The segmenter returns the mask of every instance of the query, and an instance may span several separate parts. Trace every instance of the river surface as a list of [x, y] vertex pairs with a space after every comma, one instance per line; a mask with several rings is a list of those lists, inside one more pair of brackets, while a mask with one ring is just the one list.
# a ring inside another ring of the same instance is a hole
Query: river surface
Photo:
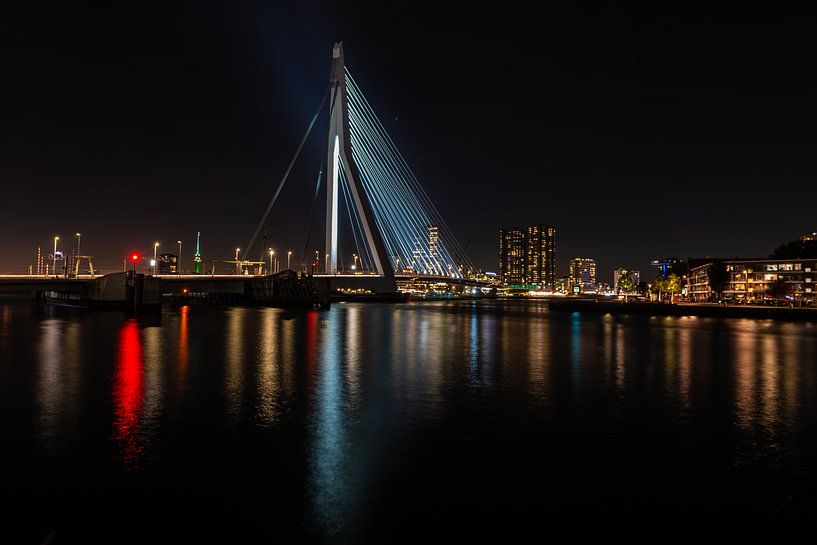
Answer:
[[702, 521], [718, 522], [807, 520], [817, 512], [817, 324], [757, 320], [599, 315], [549, 311], [543, 302], [500, 301], [385, 304], [335, 304], [329, 311], [290, 311], [270, 308], [190, 307], [163, 310], [160, 319], [130, 320], [118, 312], [91, 312], [0, 302], [0, 480], [11, 505], [4, 509], [4, 526], [22, 537], [14, 543], [151, 541], [200, 542], [218, 534], [220, 542], [388, 542], [411, 537], [511, 534], [611, 523]]

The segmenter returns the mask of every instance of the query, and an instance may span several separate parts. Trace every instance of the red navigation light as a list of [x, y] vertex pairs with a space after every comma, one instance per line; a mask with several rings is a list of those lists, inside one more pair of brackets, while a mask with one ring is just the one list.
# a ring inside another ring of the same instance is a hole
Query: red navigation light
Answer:
[[131, 260], [134, 262], [138, 261], [139, 259], [139, 255], [137, 254], [132, 254], [131, 256]]

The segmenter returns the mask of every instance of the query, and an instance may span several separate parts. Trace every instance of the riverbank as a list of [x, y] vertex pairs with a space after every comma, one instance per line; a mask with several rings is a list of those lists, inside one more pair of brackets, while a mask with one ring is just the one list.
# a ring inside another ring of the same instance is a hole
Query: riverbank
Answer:
[[549, 300], [548, 305], [549, 309], [555, 311], [570, 311], [621, 314], [640, 314], [676, 316], [703, 316], [726, 317], [757, 318], [791, 320], [817, 321], [817, 308], [783, 307], [743, 305], [691, 304], [691, 303], [673, 304], [650, 302], [631, 302], [588, 299], [561, 298]]

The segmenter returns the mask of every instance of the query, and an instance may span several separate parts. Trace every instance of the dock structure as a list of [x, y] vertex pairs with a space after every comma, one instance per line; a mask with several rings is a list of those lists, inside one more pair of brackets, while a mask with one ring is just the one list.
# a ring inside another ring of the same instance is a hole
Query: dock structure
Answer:
[[309, 308], [328, 308], [329, 302], [329, 281], [289, 271], [266, 276], [230, 275], [217, 276], [197, 275], [143, 275], [131, 271], [114, 273], [90, 278], [62, 278], [35, 276], [0, 276], [0, 298], [31, 299], [40, 302], [93, 309], [124, 309], [136, 312], [155, 311], [161, 309], [162, 303], [179, 304], [229, 304], [283, 306], [297, 306]]

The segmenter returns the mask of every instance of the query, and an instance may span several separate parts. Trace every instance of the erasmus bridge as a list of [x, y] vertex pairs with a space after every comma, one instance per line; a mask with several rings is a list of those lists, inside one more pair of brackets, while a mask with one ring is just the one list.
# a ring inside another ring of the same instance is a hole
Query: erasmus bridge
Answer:
[[[423, 277], [465, 281], [476, 273], [472, 263], [431, 201], [346, 66], [342, 42], [333, 46], [329, 86], [300, 144], [246, 248], [251, 251], [306, 141], [328, 103], [329, 125], [325, 162], [319, 170], [312, 209], [322, 192], [326, 197], [325, 253], [311, 262], [316, 275], [332, 277], [335, 285], [372, 284], [375, 276], [393, 284], [396, 277]], [[340, 255], [353, 256], [352, 263], [342, 263]], [[305, 262], [307, 241], [304, 251]]]
[[[271, 212], [320, 116], [328, 108], [328, 134], [325, 159], [318, 169], [302, 260], [306, 270], [300, 275], [292, 271], [264, 275], [262, 262], [224, 261], [236, 265], [236, 274], [232, 275], [151, 275], [148, 282], [158, 294], [221, 293], [228, 289], [233, 292], [271, 294], [281, 286], [275, 284], [283, 273], [290, 280], [293, 293], [303, 286], [306, 272], [313, 287], [319, 281], [322, 289], [331, 293], [358, 291], [386, 294], [398, 292], [398, 284], [439, 283], [474, 288], [487, 286], [476, 278], [474, 266], [433, 204], [346, 66], [342, 42], [334, 43], [329, 85], [290, 162], [245, 249], [245, 255], [251, 255]], [[96, 298], [121, 300], [118, 287], [123, 283], [111, 275], [100, 285], [99, 278], [71, 277], [0, 278], [0, 288], [31, 289], [38, 297], [50, 289], [64, 298]], [[321, 196], [325, 196], [325, 254], [308, 255], [314, 212]], [[244, 265], [257, 265], [255, 277], [270, 279], [268, 284], [256, 282], [250, 287], [244, 281], [248, 274], [240, 274]], [[137, 255], [133, 255], [134, 268], [125, 283], [135, 281]], [[80, 285], [88, 281], [97, 282], [93, 287]]]

